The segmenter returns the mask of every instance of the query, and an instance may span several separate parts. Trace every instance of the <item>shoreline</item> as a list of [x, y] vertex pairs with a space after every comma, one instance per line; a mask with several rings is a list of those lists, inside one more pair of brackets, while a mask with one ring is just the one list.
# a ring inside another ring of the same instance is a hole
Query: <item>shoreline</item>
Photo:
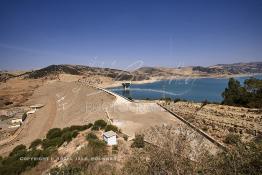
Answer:
[[[169, 78], [167, 77], [154, 77], [151, 79], [147, 80], [135, 81], [131, 81], [133, 85], [134, 84], [142, 84], [153, 83], [166, 80], [175, 80], [192, 79], [196, 79], [213, 78], [220, 79], [227, 78], [242, 77], [246, 77], [253, 76], [262, 75], [262, 73], [255, 73], [253, 74], [245, 74], [227, 75], [217, 75], [207, 76], [170, 76]], [[123, 82], [127, 82], [129, 81], [114, 81], [112, 84], [102, 85], [101, 88], [112, 88], [122, 86], [122, 84]]]

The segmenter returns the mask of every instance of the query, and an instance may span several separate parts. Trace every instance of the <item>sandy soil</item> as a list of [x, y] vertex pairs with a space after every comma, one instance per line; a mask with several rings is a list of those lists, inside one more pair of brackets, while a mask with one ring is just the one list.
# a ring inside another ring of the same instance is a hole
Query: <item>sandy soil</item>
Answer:
[[[34, 90], [43, 84], [43, 81], [41, 80], [25, 80], [16, 78], [8, 80], [6, 83], [0, 83], [0, 108], [9, 108], [14, 106], [18, 106], [20, 105], [30, 98], [31, 95], [33, 94]], [[1, 104], [1, 101], [8, 102], [12, 102], [13, 104], [8, 105], [8, 106], [4, 104]]]
[[[154, 102], [150, 103], [146, 102], [132, 102], [116, 94], [105, 91], [97, 88], [91, 87], [89, 82], [65, 82], [53, 80], [47, 82], [42, 86], [35, 90], [33, 96], [23, 105], [44, 104], [45, 106], [37, 111], [35, 114], [29, 116], [21, 128], [19, 134], [9, 142], [4, 144], [0, 145], [0, 155], [5, 155], [9, 152], [16, 146], [19, 144], [24, 144], [29, 146], [32, 141], [38, 138], [42, 138], [45, 136], [49, 129], [56, 127], [62, 128], [67, 126], [76, 125], [84, 125], [99, 119], [103, 119], [105, 120], [109, 119], [116, 125], [126, 134], [127, 134], [132, 138], [137, 133], [141, 132], [146, 129], [156, 125], [182, 125], [186, 127], [180, 120], [164, 110]], [[212, 143], [205, 139], [206, 144], [215, 147]], [[195, 132], [196, 136], [200, 134]]]
[[93, 122], [98, 119], [106, 119], [105, 108], [111, 105], [115, 98], [114, 96], [107, 94], [93, 88], [74, 82], [69, 83], [56, 81], [50, 81], [50, 82], [41, 87], [36, 90], [30, 100], [25, 103], [25, 105], [39, 104], [40, 103], [46, 105], [40, 109], [34, 114], [29, 116], [26, 121], [21, 128], [22, 130], [19, 134], [13, 141], [6, 144], [0, 146], [0, 155], [7, 153], [15, 147], [16, 145], [21, 144], [29, 145], [32, 141], [38, 138], [43, 138], [46, 134], [49, 129], [56, 127], [62, 128], [67, 126], [76, 125], [82, 125], [90, 123], [88, 122]]
[[261, 135], [262, 125], [262, 114], [261, 110], [256, 109], [252, 109], [241, 107], [236, 107], [224, 105], [212, 104], [208, 104], [202, 107], [202, 103], [182, 102], [177, 102], [175, 103], [171, 102], [163, 103], [166, 107], [173, 111], [200, 128], [208, 133], [215, 138], [222, 141], [228, 133], [234, 133], [242, 135], [244, 139], [249, 139], [260, 133]]

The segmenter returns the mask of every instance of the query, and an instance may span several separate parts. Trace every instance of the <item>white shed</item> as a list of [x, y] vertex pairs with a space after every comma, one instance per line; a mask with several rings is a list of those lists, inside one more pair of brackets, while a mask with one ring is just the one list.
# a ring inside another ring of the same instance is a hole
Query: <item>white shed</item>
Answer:
[[14, 118], [16, 119], [12, 119], [11, 121], [12, 125], [14, 123], [23, 123], [22, 118], [20, 119]]
[[116, 133], [112, 131], [108, 131], [108, 132], [103, 133], [103, 138], [105, 142], [109, 145], [117, 145], [116, 134]]

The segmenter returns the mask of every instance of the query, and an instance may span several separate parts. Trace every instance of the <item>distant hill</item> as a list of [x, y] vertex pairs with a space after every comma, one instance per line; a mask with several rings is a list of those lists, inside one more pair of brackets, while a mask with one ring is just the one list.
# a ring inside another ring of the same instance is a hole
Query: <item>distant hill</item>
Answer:
[[203, 67], [199, 66], [193, 67], [193, 71], [197, 71], [205, 73], [214, 74], [227, 74], [231, 75], [238, 74], [245, 74], [258, 73], [262, 73], [262, 62], [253, 62], [249, 63], [243, 63], [225, 64], [220, 64], [213, 66], [207, 67]]
[[223, 76], [232, 75], [245, 74], [262, 73], [262, 62], [253, 62], [249, 63], [245, 63], [223, 64], [219, 64], [212, 66], [204, 67], [200, 66], [186, 67], [173, 68], [159, 67], [142, 67], [132, 72], [115, 69], [107, 68], [92, 67], [81, 65], [70, 65], [66, 64], [56, 65], [51, 65], [47, 67], [40, 69], [32, 71], [24, 72], [19, 75], [8, 72], [0, 72], [0, 83], [14, 77], [21, 77], [25, 79], [58, 79], [59, 75], [61, 74], [80, 75], [78, 76], [89, 77], [96, 76], [107, 77], [113, 80], [125, 81], [134, 81], [147, 80], [153, 78], [170, 78], [170, 76], [183, 77], [189, 77], [191, 76], [196, 77]]
[[172, 68], [158, 67], [143, 67], [136, 70], [135, 72], [139, 72], [140, 74], [144, 74], [148, 76], [154, 77], [161, 76], [224, 76], [228, 75], [247, 74], [262, 73], [262, 62], [253, 62], [249, 63], [244, 63], [224, 64], [220, 64], [212, 66], [206, 67], [199, 66], [187, 67]]
[[0, 82], [4, 82], [9, 79], [14, 77], [15, 76], [9, 73], [0, 71]]
[[24, 78], [34, 79], [43, 78], [50, 78], [54, 79], [55, 78], [60, 74], [69, 74], [73, 75], [90, 76], [94, 75], [112, 78], [118, 80], [142, 80], [147, 78], [144, 75], [136, 74], [135, 75], [130, 72], [116, 69], [104, 68], [92, 67], [80, 65], [50, 65], [50, 66], [24, 74]]

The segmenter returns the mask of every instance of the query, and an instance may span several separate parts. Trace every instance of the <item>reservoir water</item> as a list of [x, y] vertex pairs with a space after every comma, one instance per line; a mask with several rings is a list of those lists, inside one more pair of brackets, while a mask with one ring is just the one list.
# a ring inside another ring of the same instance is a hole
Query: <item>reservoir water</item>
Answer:
[[[229, 78], [200, 78], [196, 79], [190, 78], [185, 79], [175, 80], [163, 80], [152, 83], [140, 84], [131, 84], [129, 90], [124, 91], [123, 87], [107, 88], [110, 90], [118, 94], [126, 97], [130, 97], [133, 99], [137, 99], [141, 100], [146, 99], [151, 99], [170, 98], [174, 99], [178, 98], [193, 101], [200, 102], [206, 100], [214, 102], [221, 102], [222, 98], [221, 94], [227, 86]], [[256, 76], [251, 76], [235, 77], [235, 79], [239, 80], [242, 85], [245, 79], [252, 77], [259, 78], [257, 79], [262, 79], [262, 75], [254, 75]]]

